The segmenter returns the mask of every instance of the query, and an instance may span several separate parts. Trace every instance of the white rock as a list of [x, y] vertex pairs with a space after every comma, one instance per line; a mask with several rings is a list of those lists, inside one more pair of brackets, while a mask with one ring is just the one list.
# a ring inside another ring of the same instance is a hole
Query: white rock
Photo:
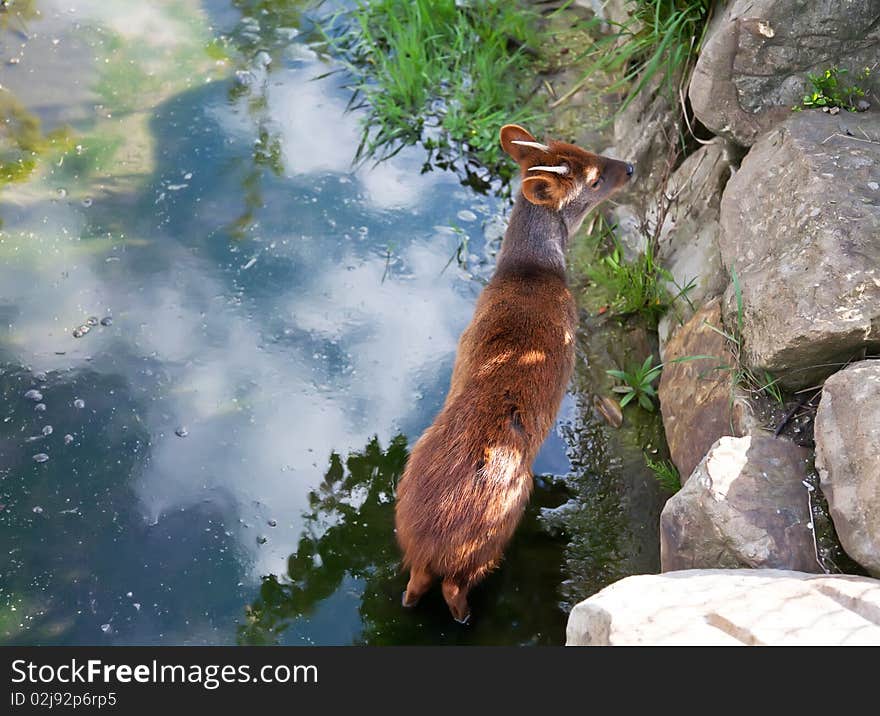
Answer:
[[869, 578], [842, 575], [820, 576], [791, 571], [742, 569], [738, 570], [693, 570], [629, 577], [613, 584], [576, 606], [569, 617], [566, 645], [880, 645], [880, 581]]
[[760, 434], [741, 437], [724, 436], [717, 440], [680, 490], [665, 505], [660, 519], [661, 566], [664, 571], [739, 567], [785, 569], [806, 572], [822, 572], [817, 561], [811, 523], [808, 493], [804, 486], [808, 451], [784, 439]]
[[815, 422], [816, 462], [823, 491], [828, 501], [831, 517], [841, 543], [847, 553], [873, 575], [880, 577], [880, 360], [867, 360], [857, 362], [826, 379]]

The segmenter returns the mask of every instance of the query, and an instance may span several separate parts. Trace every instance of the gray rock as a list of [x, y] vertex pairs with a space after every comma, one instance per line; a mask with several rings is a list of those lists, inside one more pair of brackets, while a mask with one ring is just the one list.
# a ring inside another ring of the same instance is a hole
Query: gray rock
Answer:
[[[734, 0], [713, 19], [692, 77], [689, 93], [694, 113], [706, 127], [745, 146], [751, 146], [758, 137], [788, 115], [792, 107], [799, 104], [808, 87], [807, 74], [819, 74], [835, 64], [856, 72], [866, 66], [874, 67], [880, 50], [880, 3], [874, 0]], [[880, 89], [880, 78], [875, 71], [866, 86], [876, 96]]]
[[624, 112], [616, 116], [614, 124], [614, 146], [602, 154], [623, 158], [635, 165], [634, 180], [617, 196], [620, 203], [631, 203], [642, 211], [650, 205], [672, 171], [677, 155], [677, 138], [681, 129], [681, 113], [677, 102], [671, 99], [656, 78], [639, 93]]
[[721, 195], [739, 160], [739, 151], [732, 145], [719, 139], [713, 143], [702, 147], [687, 158], [671, 176], [665, 192], [668, 203], [660, 233], [660, 261], [673, 274], [674, 282], [667, 287], [675, 295], [694, 280], [694, 288], [687, 293], [688, 301], [680, 300], [662, 323], [660, 330], [662, 356], [670, 333], [693, 314], [688, 305], [696, 307], [721, 294], [728, 284], [728, 276], [723, 267], [718, 243]]
[[[720, 302], [716, 299], [706, 304], [677, 332], [667, 345], [664, 368], [658, 390], [665, 433], [671, 457], [683, 479], [687, 479], [720, 437], [730, 435], [743, 436], [757, 426], [747, 395], [735, 383], [735, 359], [730, 350], [729, 341], [716, 331], [722, 329]], [[689, 356], [714, 356], [710, 359], [689, 360], [676, 363], [672, 361]]]
[[880, 645], [880, 581], [865, 577], [813, 575], [792, 571], [762, 569], [758, 570], [693, 570], [629, 577], [613, 584], [575, 606], [568, 619], [566, 644], [570, 646], [604, 645]]
[[827, 498], [832, 520], [841, 543], [847, 553], [874, 576], [880, 576], [880, 470], [880, 360], [869, 360], [856, 363], [826, 379], [815, 422], [816, 462], [823, 492]]
[[710, 450], [678, 493], [668, 501], [661, 515], [661, 567], [663, 571], [700, 568], [732, 568], [745, 567], [791, 569], [807, 572], [822, 571], [816, 557], [807, 489], [803, 483], [807, 476], [806, 463], [809, 452], [785, 440], [761, 435], [742, 437], [722, 437]]
[[616, 227], [614, 233], [623, 250], [624, 259], [629, 262], [634, 261], [641, 254], [645, 252], [647, 244], [647, 238], [644, 228], [644, 217], [640, 215], [634, 206], [627, 204], [619, 204], [612, 209], [609, 216], [611, 223]]
[[[742, 288], [744, 342], [749, 365], [770, 371], [786, 387], [796, 389], [817, 383], [840, 365], [862, 350], [880, 347], [880, 203], [871, 185], [880, 181], [880, 113], [830, 115], [812, 111], [795, 114], [755, 144], [724, 191], [721, 204], [721, 256], [728, 273], [735, 268]], [[724, 317], [728, 326], [737, 325], [737, 308], [732, 285], [725, 294]]]

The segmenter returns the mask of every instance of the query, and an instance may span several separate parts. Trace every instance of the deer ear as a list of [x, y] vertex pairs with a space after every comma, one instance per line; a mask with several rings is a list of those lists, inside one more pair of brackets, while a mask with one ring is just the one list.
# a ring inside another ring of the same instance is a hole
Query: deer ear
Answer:
[[517, 125], [504, 125], [500, 133], [500, 139], [503, 150], [516, 161], [521, 164], [534, 159], [548, 151], [548, 147], [537, 141], [528, 131]]
[[564, 197], [564, 189], [560, 181], [554, 177], [538, 176], [527, 177], [522, 181], [521, 190], [526, 199], [533, 204], [549, 206], [556, 208], [560, 204]]

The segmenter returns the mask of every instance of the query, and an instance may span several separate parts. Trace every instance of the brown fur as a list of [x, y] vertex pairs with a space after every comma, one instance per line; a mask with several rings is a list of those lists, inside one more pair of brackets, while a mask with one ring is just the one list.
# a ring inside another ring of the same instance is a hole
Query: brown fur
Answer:
[[[414, 446], [397, 490], [396, 532], [410, 576], [403, 604], [412, 607], [437, 577], [443, 579], [443, 594], [455, 620], [468, 620], [467, 596], [469, 589], [497, 565], [525, 509], [532, 489], [531, 465], [552, 426], [573, 368], [577, 312], [554, 250], [534, 238], [535, 226], [562, 224], [559, 254], [564, 250], [572, 224], [579, 225], [587, 211], [622, 186], [632, 170], [623, 163], [594, 155], [574, 146], [553, 141], [548, 152], [511, 143], [513, 139], [535, 141], [524, 129], [511, 125], [502, 128], [502, 147], [522, 165], [524, 199], [544, 209], [514, 208], [495, 274], [477, 301], [474, 317], [460, 339], [449, 392], [439, 415]], [[564, 164], [571, 170], [564, 177], [547, 172], [528, 172], [531, 166]], [[585, 209], [564, 209], [581, 201], [586, 195]], [[529, 211], [543, 212], [537, 219], [522, 219]]]

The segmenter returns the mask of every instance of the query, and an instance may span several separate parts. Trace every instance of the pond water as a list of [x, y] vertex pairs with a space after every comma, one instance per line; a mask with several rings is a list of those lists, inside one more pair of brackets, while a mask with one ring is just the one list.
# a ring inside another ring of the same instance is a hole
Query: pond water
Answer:
[[1, 17], [0, 106], [6, 116], [0, 230], [0, 644], [441, 643], [562, 643], [572, 563], [570, 525], [558, 514], [573, 503], [564, 484], [582, 440], [593, 420], [571, 395], [536, 465], [536, 496], [501, 569], [473, 594], [474, 624], [465, 628], [451, 621], [437, 589], [411, 612], [399, 606], [405, 582], [392, 532], [394, 488], [410, 444], [431, 421], [446, 394], [457, 338], [491, 269], [508, 210], [505, 201], [464, 189], [452, 172], [423, 171], [424, 152], [413, 147], [376, 166], [352, 166], [361, 131], [343, 73], [317, 78], [339, 68], [316, 50], [311, 22], [299, 3], [169, 1], [144, 4], [101, 0], [16, 1]]

